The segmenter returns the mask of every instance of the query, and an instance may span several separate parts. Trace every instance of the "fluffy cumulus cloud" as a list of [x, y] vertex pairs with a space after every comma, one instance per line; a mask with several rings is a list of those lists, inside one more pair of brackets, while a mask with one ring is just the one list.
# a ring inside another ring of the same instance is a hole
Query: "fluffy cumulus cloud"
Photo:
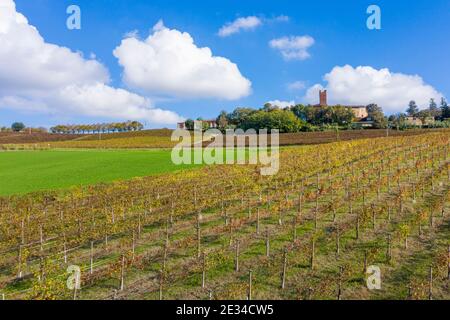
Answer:
[[253, 30], [258, 27], [262, 25], [263, 23], [262, 19], [259, 18], [255, 16], [247, 16], [249, 17], [245, 17], [239, 18], [232, 22], [226, 24], [219, 30], [218, 35], [222, 37], [227, 37], [240, 32], [240, 31], [244, 31]]
[[274, 49], [279, 50], [285, 60], [305, 60], [311, 57], [310, 53], [308, 51], [309, 48], [314, 45], [315, 41], [311, 36], [306, 35], [304, 36], [299, 36], [283, 37], [271, 40], [269, 43], [270, 47]]
[[295, 101], [286, 101], [274, 100], [273, 101], [269, 101], [266, 103], [272, 104], [270, 105], [274, 106], [281, 108], [284, 108], [296, 105]]
[[387, 114], [405, 111], [410, 100], [414, 100], [422, 108], [428, 107], [430, 98], [434, 98], [437, 102], [443, 95], [430, 85], [426, 83], [419, 75], [410, 75], [399, 73], [395, 73], [386, 68], [378, 70], [369, 66], [360, 66], [355, 68], [349, 65], [337, 66], [324, 76], [324, 80], [328, 83], [324, 86], [317, 84], [308, 89], [305, 98], [306, 102], [311, 103], [318, 103], [319, 96], [318, 91], [322, 89], [328, 89], [328, 99], [330, 104], [365, 105], [372, 103], [376, 103], [384, 109]]
[[141, 40], [135, 37], [124, 38], [121, 43], [113, 52], [124, 70], [123, 81], [130, 87], [148, 94], [182, 98], [215, 98], [233, 100], [248, 96], [251, 92], [251, 82], [241, 74], [236, 64], [223, 57], [214, 56], [208, 47], [199, 48], [188, 33], [166, 28], [161, 21], [153, 29], [153, 33], [149, 35], [147, 39]]
[[143, 120], [153, 123], [171, 124], [181, 119], [178, 115], [172, 112], [154, 108], [149, 100], [125, 90], [114, 88], [108, 85], [109, 79], [109, 72], [102, 64], [95, 60], [95, 55], [88, 60], [80, 53], [74, 52], [67, 48], [52, 44], [46, 42], [35, 27], [29, 24], [27, 18], [16, 10], [14, 0], [0, 0], [0, 107], [29, 112], [43, 112], [56, 115], [78, 115]]

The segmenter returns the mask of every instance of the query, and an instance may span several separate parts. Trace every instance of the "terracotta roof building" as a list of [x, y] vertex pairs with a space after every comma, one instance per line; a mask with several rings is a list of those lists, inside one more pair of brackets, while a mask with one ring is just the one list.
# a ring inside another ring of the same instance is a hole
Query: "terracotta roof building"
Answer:
[[[344, 107], [351, 108], [354, 115], [357, 120], [360, 121], [367, 118], [369, 115], [366, 106], [346, 106]], [[317, 105], [314, 106], [316, 107], [326, 107], [328, 106], [327, 99], [327, 90], [320, 90], [319, 93], [319, 98], [320, 103]]]

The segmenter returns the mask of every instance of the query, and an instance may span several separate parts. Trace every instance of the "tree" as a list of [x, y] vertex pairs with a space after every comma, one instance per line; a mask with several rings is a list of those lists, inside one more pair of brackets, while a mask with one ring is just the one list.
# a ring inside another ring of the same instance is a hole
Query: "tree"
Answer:
[[406, 113], [410, 116], [415, 116], [419, 111], [419, 109], [415, 101], [410, 101], [409, 105], [406, 111]]
[[252, 129], [258, 130], [265, 129], [271, 130], [274, 129], [278, 129], [280, 133], [284, 133], [297, 132], [301, 130], [305, 125], [305, 123], [296, 117], [293, 112], [289, 111], [281, 110], [274, 110], [270, 112], [266, 112], [261, 110], [250, 114], [242, 124], [241, 128], [245, 130]]
[[388, 123], [383, 111], [383, 109], [376, 104], [371, 104], [366, 107], [368, 113], [368, 117], [374, 122], [374, 127], [378, 129], [386, 128]]
[[192, 119], [188, 119], [185, 121], [185, 125], [186, 129], [190, 130], [194, 130], [194, 121]]
[[308, 106], [302, 105], [303, 104], [299, 104], [292, 107], [291, 106], [291, 111], [300, 119], [304, 121], [308, 121], [307, 113], [308, 111]]
[[16, 122], [11, 125], [11, 129], [15, 132], [19, 132], [23, 130], [24, 128], [25, 130], [25, 125], [21, 122]]
[[432, 113], [431, 110], [420, 110], [416, 115], [421, 121], [423, 125], [427, 124], [427, 119], [432, 117]]
[[430, 101], [429, 109], [430, 115], [432, 118], [433, 116], [435, 120], [439, 120], [441, 117], [441, 110], [442, 109], [438, 108], [437, 104], [433, 98], [431, 98]]
[[434, 111], [438, 109], [437, 105], [434, 99], [432, 98], [431, 97], [429, 107], [430, 111]]
[[130, 129], [136, 131], [141, 131], [144, 127], [145, 126], [141, 123], [137, 121], [132, 121], [130, 124]]
[[246, 119], [253, 113], [257, 111], [251, 108], [236, 108], [232, 113], [228, 114], [228, 120], [229, 124], [235, 125], [237, 127], [241, 127], [242, 123], [246, 121]]
[[216, 121], [219, 127], [219, 129], [224, 130], [228, 127], [228, 120], [227, 113], [226, 111], [222, 111]]
[[266, 105], [265, 103], [262, 110], [268, 112], [278, 109], [279, 109], [279, 107], [270, 103], [266, 103]]
[[407, 127], [406, 118], [406, 114], [400, 113], [397, 114], [389, 116], [389, 120], [392, 124], [397, 130], [404, 129]]
[[450, 108], [447, 103], [445, 99], [445, 98], [442, 97], [441, 100], [441, 117], [443, 120], [448, 119], [450, 118]]
[[332, 107], [331, 109], [331, 113], [332, 121], [334, 124], [343, 125], [347, 125], [352, 123], [354, 116], [354, 115], [351, 109], [343, 106], [337, 105], [339, 106]]

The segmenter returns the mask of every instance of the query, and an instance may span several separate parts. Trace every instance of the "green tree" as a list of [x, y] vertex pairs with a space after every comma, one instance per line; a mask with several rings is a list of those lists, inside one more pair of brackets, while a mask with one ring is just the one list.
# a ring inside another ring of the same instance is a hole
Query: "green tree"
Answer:
[[368, 113], [368, 117], [374, 122], [374, 127], [379, 129], [386, 128], [388, 123], [388, 122], [384, 114], [383, 109], [376, 104], [371, 104], [366, 107]]
[[308, 110], [308, 106], [306, 106], [302, 104], [299, 104], [292, 107], [291, 106], [291, 111], [300, 119], [304, 121], [308, 121], [308, 118], [307, 114]]
[[416, 115], [421, 121], [424, 126], [426, 123], [427, 118], [428, 118], [432, 117], [432, 113], [430, 109], [426, 110], [422, 110], [417, 113]]
[[430, 100], [429, 109], [432, 111], [434, 111], [438, 109], [437, 105], [434, 99], [432, 97]]
[[227, 113], [226, 111], [222, 111], [219, 116], [218, 116], [216, 121], [218, 125], [220, 130], [225, 130], [228, 126], [228, 120]]
[[354, 116], [353, 112], [352, 112], [351, 108], [346, 107], [338, 105], [331, 108], [332, 116], [331, 114], [332, 119], [332, 123], [340, 125], [347, 125], [352, 123]]
[[187, 119], [185, 122], [186, 129], [190, 130], [194, 130], [194, 121], [191, 119]]
[[15, 132], [19, 132], [23, 130], [24, 128], [25, 130], [25, 125], [21, 122], [15, 122], [11, 125], [11, 129]]
[[447, 102], [446, 102], [445, 98], [442, 97], [441, 100], [441, 117], [443, 120], [448, 119], [450, 118], [450, 107], [449, 107]]
[[305, 125], [305, 123], [296, 117], [294, 113], [290, 111], [280, 110], [274, 110], [270, 112], [266, 112], [261, 110], [250, 114], [242, 124], [241, 128], [245, 130], [252, 129], [258, 130], [265, 129], [271, 130], [274, 129], [278, 129], [281, 133], [300, 132]]
[[429, 110], [430, 112], [430, 116], [434, 117], [435, 120], [437, 120], [441, 118], [441, 110], [442, 109], [438, 108], [437, 104], [433, 98], [431, 99], [430, 100]]
[[251, 108], [236, 108], [232, 113], [228, 114], [228, 120], [229, 124], [235, 125], [237, 127], [241, 127], [243, 122], [245, 122], [248, 117], [253, 113], [257, 111], [256, 110]]
[[391, 115], [389, 118], [390, 123], [391, 121], [392, 126], [396, 128], [398, 130], [403, 129], [401, 130], [406, 129], [407, 125], [406, 123], [406, 119], [407, 115], [403, 113], [397, 113], [399, 114]]
[[410, 102], [406, 111], [406, 113], [410, 116], [415, 116], [419, 111], [419, 109], [415, 101], [410, 101]]

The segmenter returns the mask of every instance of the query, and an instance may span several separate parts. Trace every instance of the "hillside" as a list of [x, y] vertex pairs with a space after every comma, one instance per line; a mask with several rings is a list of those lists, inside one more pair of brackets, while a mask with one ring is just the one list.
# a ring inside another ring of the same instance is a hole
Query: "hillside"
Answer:
[[14, 133], [16, 132], [0, 132], [0, 144], [15, 144], [38, 143], [43, 142], [62, 141], [66, 141], [75, 139], [80, 137], [79, 135], [65, 134], [36, 133], [31, 133], [31, 134], [24, 132]]
[[[0, 145], [3, 144], [3, 149], [30, 149], [41, 148], [45, 149], [52, 148], [72, 148], [95, 149], [140, 149], [163, 148], [173, 148], [178, 142], [171, 142], [171, 135], [173, 131], [169, 129], [160, 129], [158, 130], [147, 130], [130, 132], [103, 134], [93, 134], [81, 136], [77, 135], [59, 135], [45, 134], [41, 136], [28, 137], [34, 141], [26, 142], [25, 137], [21, 137], [23, 142], [15, 142], [11, 137], [4, 140], [10, 142], [2, 142], [0, 138]], [[349, 130], [336, 132], [332, 131], [318, 132], [304, 132], [284, 134], [280, 134], [280, 146], [303, 145], [309, 145], [361, 139], [369, 139], [383, 137], [387, 134], [386, 130]], [[418, 129], [403, 131], [389, 130], [389, 136], [393, 137], [402, 136], [412, 136], [425, 134], [435, 132], [450, 132], [450, 129]], [[32, 145], [26, 143], [33, 143]]]
[[[174, 173], [59, 192], [46, 192], [21, 196], [0, 198], [0, 226], [3, 235], [0, 242], [0, 292], [8, 299], [243, 299], [328, 299], [449, 299], [447, 278], [450, 196], [448, 175], [449, 165], [449, 136], [444, 133], [432, 133], [415, 137], [396, 137], [371, 139], [283, 149], [281, 155], [281, 171], [274, 177], [261, 177], [254, 166], [209, 166], [179, 174]], [[69, 265], [80, 266], [82, 290], [66, 290], [67, 269]], [[382, 290], [368, 290], [366, 283], [367, 272], [374, 265], [382, 271]], [[429, 281], [430, 268], [433, 273], [432, 286]]]

